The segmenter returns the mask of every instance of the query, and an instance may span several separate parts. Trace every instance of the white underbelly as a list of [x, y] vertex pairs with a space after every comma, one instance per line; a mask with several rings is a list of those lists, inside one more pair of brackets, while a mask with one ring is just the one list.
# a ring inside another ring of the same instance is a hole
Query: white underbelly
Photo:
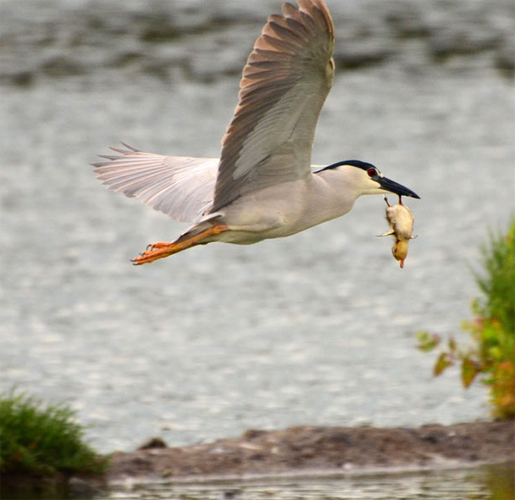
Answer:
[[230, 230], [217, 235], [214, 239], [218, 241], [237, 244], [252, 244], [266, 239], [284, 237], [292, 235], [343, 214], [351, 208], [352, 203], [347, 207], [342, 207], [341, 213], [330, 205], [329, 194], [319, 179], [315, 181], [311, 178], [276, 185], [254, 193], [247, 193], [220, 211], [220, 217], [217, 222], [228, 226]]

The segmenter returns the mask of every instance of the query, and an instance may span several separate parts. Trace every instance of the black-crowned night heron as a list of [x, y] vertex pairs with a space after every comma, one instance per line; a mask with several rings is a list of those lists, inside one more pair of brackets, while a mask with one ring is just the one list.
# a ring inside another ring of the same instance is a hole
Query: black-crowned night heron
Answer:
[[328, 8], [322, 0], [298, 0], [299, 8], [287, 3], [282, 6], [282, 15], [270, 16], [245, 65], [235, 114], [223, 139], [220, 159], [163, 156], [144, 152], [125, 145], [126, 149], [114, 149], [120, 156], [104, 156], [108, 161], [95, 164], [95, 174], [105, 185], [130, 197], [138, 197], [145, 203], [179, 221], [194, 224], [175, 241], [152, 244], [132, 262], [138, 265], [152, 262], [197, 245], [217, 241], [238, 244], [251, 244], [265, 239], [288, 236], [348, 213], [359, 195], [389, 193], [420, 198], [413, 191], [383, 176], [374, 165], [357, 160], [341, 161], [325, 167], [311, 167], [311, 154], [316, 124], [320, 111], [333, 82], [334, 64], [332, 57], [334, 42], [334, 27]]

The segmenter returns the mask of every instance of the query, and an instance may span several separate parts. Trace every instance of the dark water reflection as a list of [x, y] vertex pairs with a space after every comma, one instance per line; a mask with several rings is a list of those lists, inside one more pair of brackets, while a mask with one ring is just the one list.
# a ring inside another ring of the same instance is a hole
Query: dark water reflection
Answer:
[[224, 482], [200, 484], [180, 485], [174, 483], [134, 486], [127, 488], [118, 488], [105, 499], [158, 500], [162, 499], [215, 500], [225, 499], [244, 500], [263, 500], [267, 499], [286, 500], [348, 500], [355, 499], [378, 500], [434, 500], [512, 500], [515, 496], [515, 472], [513, 464], [499, 464], [466, 469], [457, 469], [430, 471], [414, 473], [407, 472], [394, 474], [370, 474], [353, 477], [298, 478], [268, 479], [259, 479], [243, 482]]
[[56, 492], [29, 493], [23, 494], [2, 490], [2, 498], [6, 500], [68, 500], [72, 498], [79, 500], [93, 499], [99, 500], [281, 500], [512, 500], [515, 496], [515, 469], [513, 463], [463, 468], [452, 468], [414, 472], [404, 471], [384, 473], [312, 475], [293, 477], [259, 478], [240, 480], [223, 480], [199, 482], [175, 482], [169, 481], [149, 483], [130, 482], [111, 486], [109, 492], [87, 489], [79, 482], [75, 482], [68, 491]]

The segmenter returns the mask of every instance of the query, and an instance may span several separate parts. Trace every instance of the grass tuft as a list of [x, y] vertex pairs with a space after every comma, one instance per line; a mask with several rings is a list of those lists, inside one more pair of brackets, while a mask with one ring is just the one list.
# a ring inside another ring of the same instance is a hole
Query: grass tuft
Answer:
[[75, 420], [75, 412], [60, 404], [44, 406], [41, 401], [22, 393], [10, 392], [0, 397], [0, 474], [32, 474], [50, 476], [59, 473], [67, 474], [78, 473], [103, 473], [107, 468], [109, 459], [100, 456], [83, 441], [84, 429]]

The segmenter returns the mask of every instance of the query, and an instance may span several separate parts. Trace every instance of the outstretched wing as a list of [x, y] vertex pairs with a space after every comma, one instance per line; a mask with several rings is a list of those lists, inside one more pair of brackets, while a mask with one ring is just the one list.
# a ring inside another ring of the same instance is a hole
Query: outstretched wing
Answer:
[[219, 159], [214, 159], [165, 156], [143, 152], [126, 145], [127, 149], [111, 148], [120, 156], [101, 156], [109, 161], [94, 164], [94, 171], [97, 177], [101, 182], [114, 191], [121, 192], [129, 197], [137, 197], [149, 206], [168, 215], [175, 220], [183, 222], [192, 222], [207, 211], [212, 204], [218, 163]]
[[222, 150], [213, 206], [210, 212], [215, 212], [245, 193], [262, 189], [270, 185], [305, 177], [310, 174], [311, 153], [316, 124], [320, 111], [332, 84], [334, 69], [332, 57], [334, 42], [334, 28], [328, 8], [322, 0], [298, 0], [299, 8], [287, 3], [282, 6], [282, 16], [274, 15], [270, 16], [247, 61], [240, 86], [239, 101], [234, 116], [222, 141]]

